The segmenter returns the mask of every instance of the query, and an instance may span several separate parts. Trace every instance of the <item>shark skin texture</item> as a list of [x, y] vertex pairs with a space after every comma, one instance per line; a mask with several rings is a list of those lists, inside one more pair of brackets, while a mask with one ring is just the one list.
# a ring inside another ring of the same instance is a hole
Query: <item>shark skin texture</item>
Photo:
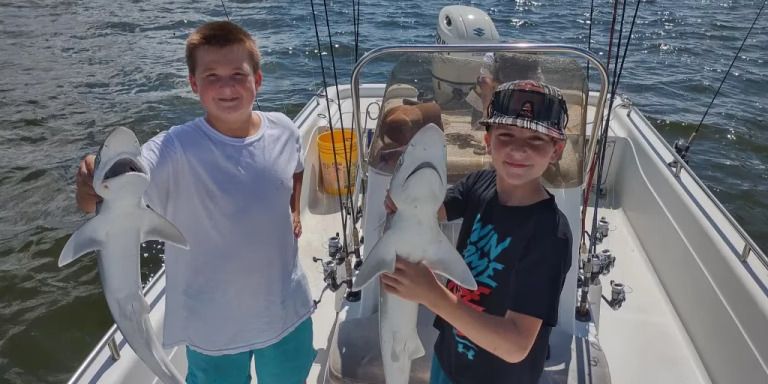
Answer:
[[142, 196], [150, 181], [149, 175], [140, 160], [141, 149], [138, 140], [131, 130], [120, 127], [111, 132], [99, 151], [94, 172], [93, 187], [103, 200], [97, 207], [96, 215], [80, 227], [69, 239], [61, 252], [58, 264], [64, 266], [84, 254], [98, 250], [98, 268], [108, 306], [118, 328], [129, 345], [150, 370], [165, 384], [175, 384], [184, 383], [184, 379], [175, 369], [166, 355], [150, 322], [148, 305], [142, 294], [140, 276], [140, 243], [149, 240], [159, 240], [187, 249], [189, 244], [179, 230], [169, 221], [149, 208], [144, 202]]
[[[373, 246], [353, 282], [353, 289], [359, 290], [383, 272], [394, 272], [396, 255], [411, 262], [423, 262], [434, 272], [452, 280], [463, 287], [474, 290], [477, 286], [471, 272], [456, 249], [440, 230], [436, 214], [443, 201], [447, 187], [446, 146], [444, 132], [434, 124], [427, 124], [414, 135], [398, 162], [390, 182], [389, 194], [399, 209], [389, 217], [382, 236]], [[425, 353], [417, 332], [418, 304], [400, 298], [382, 291], [380, 298], [380, 341], [386, 384], [404, 384], [409, 382], [411, 362]]]

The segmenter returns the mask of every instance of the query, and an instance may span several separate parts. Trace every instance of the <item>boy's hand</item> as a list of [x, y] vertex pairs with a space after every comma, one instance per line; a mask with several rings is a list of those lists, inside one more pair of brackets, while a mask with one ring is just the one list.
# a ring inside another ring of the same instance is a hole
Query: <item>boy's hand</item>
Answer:
[[382, 286], [386, 292], [396, 295], [404, 299], [422, 304], [428, 307], [436, 303], [442, 298], [446, 297], [447, 290], [442, 286], [429, 268], [421, 262], [417, 263], [412, 263], [402, 258], [398, 257], [396, 261], [394, 274], [387, 273], [381, 274], [381, 280]]
[[102, 200], [100, 196], [95, 191], [93, 187], [93, 174], [95, 166], [95, 155], [86, 155], [80, 163], [76, 176], [76, 201], [79, 208], [86, 213], [94, 212], [96, 208], [96, 204]]
[[391, 197], [388, 190], [384, 201], [385, 211], [389, 214], [393, 214], [397, 211], [397, 207], [395, 203], [391, 198]]
[[298, 239], [301, 236], [302, 232], [302, 228], [301, 224], [300, 215], [298, 212], [291, 214], [292, 218], [292, 225], [294, 237]]

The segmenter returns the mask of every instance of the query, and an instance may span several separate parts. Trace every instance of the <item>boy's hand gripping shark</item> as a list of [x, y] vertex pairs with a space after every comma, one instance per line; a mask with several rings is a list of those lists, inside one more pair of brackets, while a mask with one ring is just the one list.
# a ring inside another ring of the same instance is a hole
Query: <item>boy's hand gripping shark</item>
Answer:
[[107, 137], [97, 157], [93, 180], [94, 190], [104, 199], [97, 208], [97, 215], [80, 227], [69, 239], [60, 255], [59, 266], [63, 266], [82, 255], [91, 251], [99, 250], [98, 265], [105, 296], [117, 327], [136, 354], [164, 384], [177, 384], [185, 382], [167, 358], [154, 332], [148, 316], [149, 308], [141, 290], [139, 263], [140, 243], [149, 240], [160, 240], [188, 249], [187, 240], [174, 225], [145, 205], [142, 196], [149, 183], [149, 176], [139, 158], [141, 152], [138, 141], [133, 132], [126, 128], [117, 128]]
[[[441, 231], [438, 224], [437, 212], [444, 199], [447, 183], [445, 136], [441, 129], [433, 124], [427, 124], [414, 135], [398, 162], [390, 182], [389, 194], [399, 209], [390, 218], [382, 236], [373, 246], [354, 280], [353, 289], [361, 289], [382, 272], [394, 272], [396, 255], [412, 262], [423, 262], [434, 272], [447, 277], [463, 287], [475, 290], [477, 286], [472, 274], [461, 256]], [[386, 384], [408, 384], [412, 360], [422, 356], [425, 352], [417, 333], [418, 304], [400, 298], [382, 291], [380, 303], [380, 341]]]

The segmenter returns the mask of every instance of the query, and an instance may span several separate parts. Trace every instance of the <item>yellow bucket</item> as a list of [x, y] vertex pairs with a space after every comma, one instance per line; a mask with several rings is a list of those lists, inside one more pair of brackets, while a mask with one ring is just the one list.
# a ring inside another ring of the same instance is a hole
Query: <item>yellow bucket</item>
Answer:
[[[330, 130], [320, 134], [317, 139], [318, 150], [320, 158], [322, 185], [325, 192], [334, 195], [345, 195], [353, 190], [356, 176], [357, 156], [357, 149], [356, 138], [351, 129], [334, 129], [333, 136]], [[347, 169], [347, 164], [349, 164], [349, 176]], [[335, 147], [335, 160], [334, 157], [334, 145]]]

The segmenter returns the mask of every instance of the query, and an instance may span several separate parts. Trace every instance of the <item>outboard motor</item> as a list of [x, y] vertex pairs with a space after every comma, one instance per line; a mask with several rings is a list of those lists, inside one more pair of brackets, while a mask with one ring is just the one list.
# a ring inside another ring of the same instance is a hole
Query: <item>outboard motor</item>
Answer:
[[[432, 68], [432, 72], [435, 94], [435, 101], [439, 104], [444, 105], [456, 101], [464, 100], [474, 86], [484, 64], [484, 53], [447, 53], [434, 58]], [[455, 5], [444, 7], [439, 14], [437, 26], [436, 40], [437, 44], [490, 44], [499, 42], [499, 35], [491, 18], [483, 11], [472, 7]]]

